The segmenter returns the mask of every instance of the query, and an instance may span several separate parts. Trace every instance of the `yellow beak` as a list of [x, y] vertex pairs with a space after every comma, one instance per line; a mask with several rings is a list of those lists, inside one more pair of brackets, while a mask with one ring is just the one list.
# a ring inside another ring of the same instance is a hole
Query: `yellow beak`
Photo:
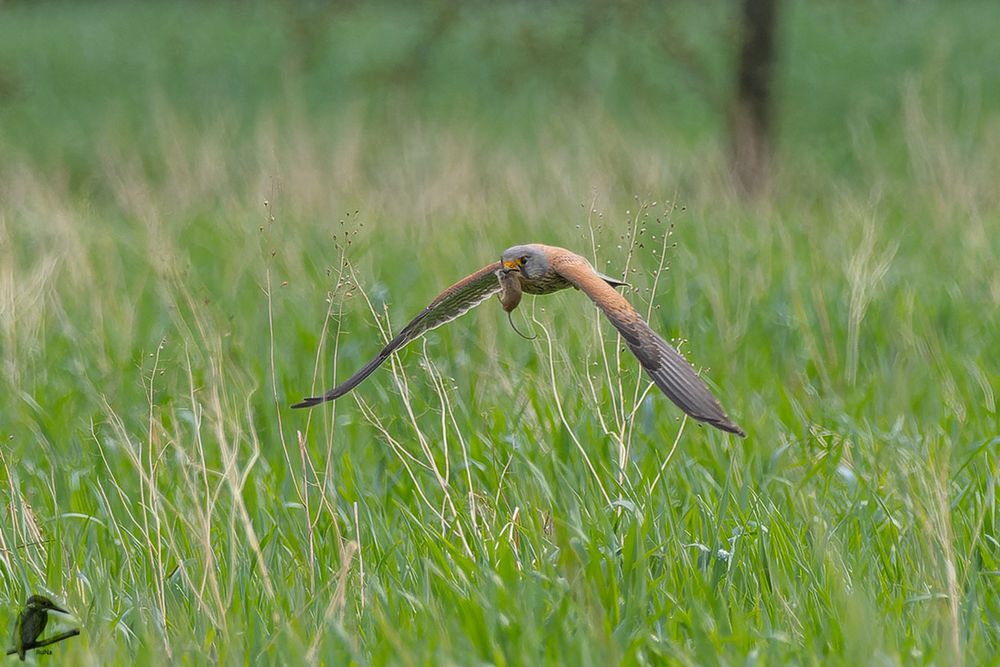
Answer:
[[502, 263], [504, 267], [511, 270], [519, 270], [519, 266], [517, 263], [510, 261], [506, 261]]

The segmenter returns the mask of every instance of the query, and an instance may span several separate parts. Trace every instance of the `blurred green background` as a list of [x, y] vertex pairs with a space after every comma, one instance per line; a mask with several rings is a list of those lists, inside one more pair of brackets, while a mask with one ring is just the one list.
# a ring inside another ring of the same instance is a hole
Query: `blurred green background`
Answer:
[[[81, 636], [51, 647], [54, 659], [75, 663], [566, 664], [991, 664], [1000, 646], [1000, 548], [996, 510], [1000, 344], [1000, 6], [994, 2], [782, 1], [777, 5], [772, 172], [761, 192], [749, 197], [733, 184], [729, 164], [742, 2], [333, 3], [285, 2], [0, 2], [0, 495], [0, 622], [10, 623], [29, 592], [47, 592], [69, 609]], [[585, 255], [611, 275], [629, 268], [629, 297], [663, 335], [676, 338], [750, 437], [742, 442], [679, 420], [679, 411], [645, 381], [586, 299], [576, 292], [525, 300], [515, 318], [540, 338], [520, 340], [492, 302], [411, 345], [346, 399], [306, 414], [286, 407], [354, 371], [443, 288], [524, 241], [562, 245]]]

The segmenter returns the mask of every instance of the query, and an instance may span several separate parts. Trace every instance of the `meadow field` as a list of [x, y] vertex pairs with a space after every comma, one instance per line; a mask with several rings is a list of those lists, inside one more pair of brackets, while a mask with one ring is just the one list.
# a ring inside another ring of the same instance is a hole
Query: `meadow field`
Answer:
[[[996, 2], [782, 2], [777, 88], [775, 169], [768, 193], [749, 201], [737, 196], [727, 174], [727, 107], [732, 87], [737, 3], [319, 3], [0, 2], [0, 621], [6, 633], [30, 592], [49, 594], [71, 612], [54, 626], [82, 631], [34, 660], [53, 664], [758, 665], [1000, 665], [1000, 518], [998, 512], [1000, 345], [1000, 7]], [[631, 283], [624, 293], [665, 337], [678, 343], [749, 437], [741, 440], [689, 420], [650, 383], [591, 302], [574, 290], [524, 299], [513, 323], [536, 339], [519, 338], [494, 300], [409, 345], [347, 397], [307, 412], [288, 407], [345, 379], [445, 287], [526, 241], [565, 246]]]

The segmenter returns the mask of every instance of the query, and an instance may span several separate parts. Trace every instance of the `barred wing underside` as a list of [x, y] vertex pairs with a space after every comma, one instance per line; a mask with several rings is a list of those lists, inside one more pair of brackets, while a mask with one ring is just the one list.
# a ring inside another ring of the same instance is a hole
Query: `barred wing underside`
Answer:
[[495, 272], [501, 267], [499, 262], [487, 266], [459, 281], [442, 292], [419, 314], [409, 323], [369, 362], [344, 382], [320, 396], [307, 398], [291, 407], [296, 408], [308, 408], [340, 397], [348, 393], [365, 379], [387, 359], [393, 352], [430, 330], [454, 320], [502, 289]]

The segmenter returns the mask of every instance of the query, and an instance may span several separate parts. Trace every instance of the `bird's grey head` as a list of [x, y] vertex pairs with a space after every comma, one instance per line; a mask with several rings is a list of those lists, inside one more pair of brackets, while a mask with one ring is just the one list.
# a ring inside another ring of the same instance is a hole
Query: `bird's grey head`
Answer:
[[54, 604], [49, 598], [39, 595], [33, 595], [28, 598], [25, 607], [37, 609], [51, 610], [66, 613], [65, 610]]
[[519, 270], [525, 278], [534, 279], [541, 277], [549, 270], [548, 259], [542, 248], [535, 245], [519, 245], [506, 249], [502, 255], [501, 260], [504, 267], [511, 270]]

